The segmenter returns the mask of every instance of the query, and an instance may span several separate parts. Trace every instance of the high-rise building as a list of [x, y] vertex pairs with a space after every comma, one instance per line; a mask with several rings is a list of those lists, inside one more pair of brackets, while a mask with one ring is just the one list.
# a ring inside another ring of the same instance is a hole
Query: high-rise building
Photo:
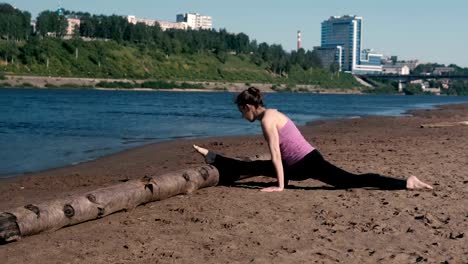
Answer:
[[352, 71], [355, 65], [359, 65], [361, 46], [361, 35], [362, 17], [354, 16], [332, 16], [327, 20], [323, 21], [321, 27], [321, 47], [325, 47], [328, 48], [340, 46], [343, 48], [342, 59], [342, 63], [341, 67], [343, 71]]
[[362, 50], [362, 17], [345, 15], [346, 16], [333, 16], [321, 23], [321, 46], [315, 48], [322, 60], [323, 67], [329, 67], [333, 64], [338, 64], [339, 70], [356, 73], [371, 72], [380, 72], [382, 68], [380, 60], [383, 55], [367, 52], [363, 55]]
[[201, 29], [212, 29], [212, 17], [210, 16], [203, 16], [197, 13], [187, 13], [183, 14], [178, 14], [176, 17], [176, 21], [179, 22], [185, 22], [189, 28], [196, 30]]

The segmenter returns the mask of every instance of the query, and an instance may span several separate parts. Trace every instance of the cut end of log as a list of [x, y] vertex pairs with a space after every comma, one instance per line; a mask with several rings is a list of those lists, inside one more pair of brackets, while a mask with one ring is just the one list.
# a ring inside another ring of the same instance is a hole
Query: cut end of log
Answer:
[[21, 233], [18, 225], [16, 216], [10, 213], [4, 212], [0, 214], [0, 243], [3, 244], [9, 242], [15, 241], [21, 239]]

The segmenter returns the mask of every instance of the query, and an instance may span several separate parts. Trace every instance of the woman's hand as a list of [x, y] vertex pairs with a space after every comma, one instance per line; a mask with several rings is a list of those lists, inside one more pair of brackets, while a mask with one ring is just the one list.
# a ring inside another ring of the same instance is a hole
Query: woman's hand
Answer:
[[279, 135], [277, 126], [280, 115], [278, 111], [274, 110], [265, 110], [263, 118], [261, 121], [262, 126], [262, 130], [265, 138], [268, 143], [271, 155], [271, 159], [276, 172], [278, 182], [278, 186], [262, 189], [262, 191], [267, 192], [276, 192], [283, 191], [284, 187], [284, 172], [281, 155], [279, 140]]
[[284, 190], [284, 188], [275, 186], [274, 187], [270, 187], [262, 189], [260, 190], [263, 192], [280, 192]]

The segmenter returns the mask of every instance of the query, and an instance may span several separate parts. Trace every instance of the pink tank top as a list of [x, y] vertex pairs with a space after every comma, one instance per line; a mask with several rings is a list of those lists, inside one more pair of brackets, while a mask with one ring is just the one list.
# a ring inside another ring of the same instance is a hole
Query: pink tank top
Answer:
[[302, 159], [309, 153], [315, 149], [305, 140], [303, 136], [292, 121], [288, 117], [288, 120], [282, 128], [278, 130], [279, 138], [280, 150], [283, 162], [287, 165], [290, 166], [294, 164]]

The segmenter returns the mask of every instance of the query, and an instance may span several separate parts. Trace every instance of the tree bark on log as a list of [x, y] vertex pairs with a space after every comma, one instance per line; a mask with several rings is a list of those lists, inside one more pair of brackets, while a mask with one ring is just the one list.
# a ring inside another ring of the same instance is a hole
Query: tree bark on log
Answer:
[[63, 227], [103, 217], [118, 211], [132, 209], [139, 205], [154, 201], [162, 200], [180, 194], [188, 194], [198, 189], [217, 185], [219, 181], [219, 172], [214, 166], [205, 165], [198, 167], [177, 171], [153, 177], [145, 177], [140, 180], [133, 180], [123, 183], [95, 190], [84, 194], [37, 204], [31, 204], [0, 213], [0, 241], [7, 242], [18, 240], [22, 237], [36, 234], [40, 232], [57, 230]]

